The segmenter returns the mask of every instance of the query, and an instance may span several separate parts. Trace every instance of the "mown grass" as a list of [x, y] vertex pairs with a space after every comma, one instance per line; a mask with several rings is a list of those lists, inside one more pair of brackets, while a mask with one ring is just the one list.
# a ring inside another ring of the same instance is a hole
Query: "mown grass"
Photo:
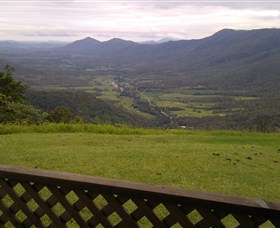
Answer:
[[131, 128], [127, 126], [67, 124], [50, 124], [38, 126], [0, 126], [0, 149], [1, 163], [85, 174], [143, 182], [219, 193], [280, 201], [280, 164], [280, 153], [279, 134], [267, 134], [231, 131], [209, 131], [163, 130]]
[[[164, 130], [133, 128], [126, 126], [98, 125], [84, 124], [45, 124], [46, 125], [31, 126], [0, 125], [0, 149], [1, 163], [6, 164], [69, 172], [141, 182], [191, 189], [255, 198], [260, 198], [275, 201], [280, 201], [280, 168], [279, 164], [280, 160], [279, 134], [268, 134], [232, 131], [206, 131], [170, 130]], [[236, 227], [233, 219], [225, 221], [226, 227]], [[142, 220], [137, 224], [141, 227], [149, 227], [149, 221]], [[86, 210], [79, 213], [88, 220], [92, 215]], [[70, 227], [79, 227], [72, 218], [66, 225]], [[64, 209], [57, 206], [54, 210], [56, 214], [60, 215]], [[76, 202], [75, 195], [70, 195], [66, 198], [71, 202]], [[6, 205], [10, 205], [12, 200], [6, 196], [3, 200]], [[118, 216], [111, 216], [110, 220], [114, 224], [118, 222]], [[166, 216], [166, 209], [159, 209], [158, 215]], [[101, 208], [105, 200], [98, 198], [96, 202]], [[51, 221], [47, 218], [42, 218], [43, 223], [47, 226]], [[48, 198], [49, 192], [42, 192], [42, 197]], [[133, 204], [127, 204], [127, 210], [133, 210]], [[18, 215], [19, 219], [23, 220], [26, 216], [22, 214]], [[197, 216], [192, 214], [191, 218], [195, 220]], [[6, 224], [6, 227], [13, 227], [13, 224]], [[29, 207], [37, 207], [30, 202]], [[274, 227], [267, 223], [265, 227]]]

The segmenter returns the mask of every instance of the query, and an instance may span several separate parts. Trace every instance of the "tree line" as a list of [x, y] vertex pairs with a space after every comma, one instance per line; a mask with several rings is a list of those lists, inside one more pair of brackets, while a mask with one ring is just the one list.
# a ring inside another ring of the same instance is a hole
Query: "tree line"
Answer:
[[76, 90], [55, 91], [45, 90], [32, 90], [28, 88], [28, 86], [20, 81], [13, 78], [13, 68], [7, 65], [0, 73], [0, 124], [38, 124], [47, 122], [64, 123], [68, 123], [72, 122], [77, 123], [81, 123], [85, 122], [90, 123], [111, 123], [126, 124], [138, 126], [147, 126], [150, 124], [144, 118], [130, 113], [130, 112], [98, 99], [92, 94]]
[[0, 72], [0, 124], [7, 124], [11, 123], [16, 124], [39, 124], [45, 122], [60, 122], [83, 121], [77, 117], [73, 118], [73, 115], [68, 108], [63, 106], [57, 107], [53, 110], [49, 112], [45, 112], [37, 108], [30, 104], [26, 100], [26, 91], [28, 86], [20, 81], [13, 78], [13, 68], [7, 65], [4, 70]]

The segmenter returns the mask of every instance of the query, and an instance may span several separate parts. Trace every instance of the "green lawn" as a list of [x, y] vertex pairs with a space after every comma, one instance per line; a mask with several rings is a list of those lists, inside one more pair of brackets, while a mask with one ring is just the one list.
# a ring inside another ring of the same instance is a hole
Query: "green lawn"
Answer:
[[[268, 134], [216, 131], [211, 132], [187, 131], [153, 131], [136, 129], [128, 134], [124, 131], [116, 132], [112, 131], [112, 134], [102, 134], [86, 132], [66, 133], [17, 133], [0, 135], [0, 149], [1, 163], [15, 165], [93, 175], [156, 184], [221, 193], [229, 195], [236, 195], [271, 200], [280, 201], [280, 145], [279, 134]], [[22, 132], [28, 132], [28, 127]], [[73, 131], [69, 126], [68, 131]]]

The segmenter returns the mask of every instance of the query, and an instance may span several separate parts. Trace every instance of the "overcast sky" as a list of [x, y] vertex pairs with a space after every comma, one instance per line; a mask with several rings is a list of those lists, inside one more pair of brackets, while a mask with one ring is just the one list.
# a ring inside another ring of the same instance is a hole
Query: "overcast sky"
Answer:
[[65, 41], [71, 41], [83, 38], [89, 36], [102, 41], [116, 37], [134, 41], [157, 40], [162, 38], [185, 39], [190, 39], [206, 37], [224, 28], [241, 29], [274, 28], [280, 27], [280, 1], [198, 1], [169, 1], [159, 0], [151, 1], [147, 0], [139, 1], [134, 0], [126, 1], [113, 0], [109, 1], [71, 0], [67, 1], [63, 0], [58, 1], [54, 0], [45, 1], [27, 0], [10, 0], [6, 1], [0, 0], [0, 40], [21, 40], [44, 41], [52, 40]]

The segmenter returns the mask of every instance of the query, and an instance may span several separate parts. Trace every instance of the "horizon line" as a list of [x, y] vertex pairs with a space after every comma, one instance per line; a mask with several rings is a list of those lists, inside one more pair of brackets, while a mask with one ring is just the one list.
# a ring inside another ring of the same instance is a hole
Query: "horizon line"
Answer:
[[[71, 43], [77, 41], [83, 40], [89, 38], [93, 39], [99, 42], [107, 42], [114, 39], [118, 39], [126, 41], [129, 41], [137, 43], [153, 42], [158, 42], [164, 39], [169, 39], [169, 41], [189, 40], [197, 40], [209, 37], [219, 32], [224, 30], [243, 31], [263, 30], [268, 29], [280, 29], [280, 27], [266, 27], [262, 28], [244, 29], [239, 29], [225, 28], [218, 30], [210, 35], [199, 38], [179, 39], [168, 37], [164, 37], [157, 39], [149, 39], [142, 41], [135, 41], [131, 39], [128, 38], [128, 39], [118, 37], [114, 37], [107, 40], [101, 41], [91, 36], [87, 36], [87, 35], [82, 38], [77, 39], [68, 41], [58, 40], [51, 39], [49, 40], [26, 40], [10, 39], [6, 39], [0, 40], [0, 42], [6, 42], [10, 41], [15, 42], [48, 42], [67, 43]], [[43, 37], [45, 36], [40, 36]]]

